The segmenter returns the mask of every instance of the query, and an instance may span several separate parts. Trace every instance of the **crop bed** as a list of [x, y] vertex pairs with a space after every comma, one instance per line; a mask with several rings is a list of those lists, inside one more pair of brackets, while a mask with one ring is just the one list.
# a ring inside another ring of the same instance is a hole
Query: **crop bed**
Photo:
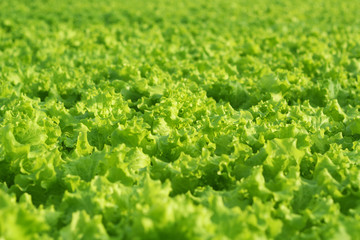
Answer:
[[253, 239], [360, 239], [360, 0], [275, 0], [212, 0], [133, 0], [129, 1], [103, 0], [62, 0], [1, 0], [0, 5], [0, 240], [50, 239], [167, 239], [171, 240], [194, 239], [240, 240]]

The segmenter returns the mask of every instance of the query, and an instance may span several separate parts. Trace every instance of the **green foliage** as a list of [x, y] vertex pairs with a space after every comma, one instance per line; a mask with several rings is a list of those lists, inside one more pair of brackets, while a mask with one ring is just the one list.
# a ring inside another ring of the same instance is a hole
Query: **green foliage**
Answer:
[[219, 0], [179, 1], [167, 0], [97, 1], [14, 0], [0, 2], [0, 239], [242, 239], [360, 239], [360, 24], [358, 0], [301, 1], [279, 0]]

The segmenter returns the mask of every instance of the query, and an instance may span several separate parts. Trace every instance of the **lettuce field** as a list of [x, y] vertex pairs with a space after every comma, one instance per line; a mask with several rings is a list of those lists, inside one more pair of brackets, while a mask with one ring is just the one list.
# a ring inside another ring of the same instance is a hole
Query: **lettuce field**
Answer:
[[57, 1], [53, 0], [0, 0], [0, 240], [52, 239], [77, 240], [138, 239], [199, 240], [306, 239], [347, 240], [360, 239], [360, 0], [211, 0], [102, 0]]

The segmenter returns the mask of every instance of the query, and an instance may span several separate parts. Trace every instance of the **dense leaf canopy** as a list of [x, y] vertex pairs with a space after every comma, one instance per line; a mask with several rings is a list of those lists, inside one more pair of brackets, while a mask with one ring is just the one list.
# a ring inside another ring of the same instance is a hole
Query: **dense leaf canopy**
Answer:
[[212, 239], [225, 240], [242, 239], [360, 239], [360, 0], [232, 0], [130, 0], [81, 0], [77, 1], [39, 0], [1, 0], [0, 5], [0, 239], [12, 240], [41, 239]]

